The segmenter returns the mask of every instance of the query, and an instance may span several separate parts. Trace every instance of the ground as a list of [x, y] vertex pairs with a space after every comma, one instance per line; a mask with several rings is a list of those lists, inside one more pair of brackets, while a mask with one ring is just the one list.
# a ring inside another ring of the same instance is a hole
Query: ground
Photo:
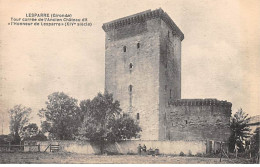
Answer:
[[196, 163], [209, 164], [224, 163], [222, 164], [233, 163], [250, 163], [249, 160], [243, 159], [230, 159], [224, 158], [221, 163], [219, 158], [194, 157], [169, 156], [151, 156], [145, 155], [147, 156], [129, 155], [110, 155], [112, 156], [104, 155], [90, 155], [71, 153], [64, 153], [58, 152], [60, 153], [0, 153], [0, 164], [13, 163], [37, 164], [46, 163], [54, 163], [58, 164], [75, 163], [81, 164], [88, 163], [88, 164], [93, 163], [112, 164], [110, 163], [120, 164], [118, 163], [125, 164], [133, 163], [136, 164], [143, 164], [148, 163], [153, 164], [157, 163], [158, 164], [196, 164]]

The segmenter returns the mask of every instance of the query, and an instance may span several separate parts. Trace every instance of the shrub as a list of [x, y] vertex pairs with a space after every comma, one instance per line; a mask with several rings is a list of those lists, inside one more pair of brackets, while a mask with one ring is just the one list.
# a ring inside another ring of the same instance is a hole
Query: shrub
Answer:
[[127, 155], [138, 155], [136, 153], [132, 152], [127, 152]]
[[185, 154], [181, 151], [179, 155], [180, 156], [185, 156]]
[[124, 155], [121, 153], [117, 152], [113, 152], [107, 151], [107, 153], [106, 151], [107, 155]]
[[202, 157], [202, 154], [200, 153], [198, 153], [194, 156], [201, 157]]

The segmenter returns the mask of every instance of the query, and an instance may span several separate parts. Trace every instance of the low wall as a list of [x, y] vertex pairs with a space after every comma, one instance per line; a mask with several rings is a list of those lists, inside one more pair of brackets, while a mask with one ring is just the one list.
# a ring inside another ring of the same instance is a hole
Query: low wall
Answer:
[[[160, 154], [180, 154], [178, 153], [182, 152], [185, 154], [193, 153], [192, 154], [202, 153], [202, 154], [206, 153], [207, 148], [207, 142], [205, 141], [162, 141], [140, 140], [130, 140], [128, 141], [123, 141], [106, 145], [105, 150], [109, 152], [115, 152], [124, 154], [131, 153], [136, 153], [137, 155], [137, 148], [140, 143], [142, 147], [145, 143], [147, 150], [151, 148], [154, 149], [159, 149]], [[42, 152], [46, 150], [46, 152], [50, 152], [50, 148], [46, 149], [50, 144], [55, 145], [60, 145], [60, 151], [77, 153], [88, 154], [99, 154], [100, 152], [99, 146], [98, 146], [87, 141], [37, 141], [36, 144], [39, 145], [40, 151]], [[34, 146], [25, 146], [25, 151], [33, 151], [37, 148]], [[31, 148], [29, 147], [35, 147], [35, 149]]]
[[40, 145], [40, 151], [42, 152], [46, 150], [46, 152], [50, 152], [50, 148], [46, 149], [50, 144], [55, 145], [60, 145], [60, 150], [66, 152], [78, 153], [89, 154], [96, 154], [100, 153], [99, 147], [87, 141], [39, 141], [38, 140], [37, 145]]
[[140, 141], [124, 141], [113, 144], [107, 146], [107, 150], [113, 152], [117, 151], [117, 152], [125, 154], [130, 153], [137, 153], [137, 148], [140, 143], [142, 147], [145, 143], [147, 150], [151, 148], [154, 149], [159, 149], [159, 153], [162, 154], [178, 154], [182, 151], [185, 155], [190, 153], [194, 154], [201, 153], [206, 153], [206, 142], [204, 141], [146, 141], [142, 140]]

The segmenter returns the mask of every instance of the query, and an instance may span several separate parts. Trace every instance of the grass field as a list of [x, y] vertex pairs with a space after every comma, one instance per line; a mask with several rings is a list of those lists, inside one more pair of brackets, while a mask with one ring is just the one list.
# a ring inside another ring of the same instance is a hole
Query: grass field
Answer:
[[0, 153], [0, 163], [3, 164], [23, 163], [28, 164], [55, 163], [53, 164], [75, 164], [94, 163], [109, 164], [113, 163], [118, 164], [144, 164], [148, 163], [153, 164], [192, 164], [200, 163], [205, 164], [209, 164], [224, 163], [222, 164], [233, 163], [250, 163], [249, 160], [243, 159], [230, 159], [224, 158], [221, 163], [219, 157], [217, 158], [195, 157], [168, 156], [149, 156], [127, 155], [115, 155], [111, 156], [101, 155], [90, 155], [71, 153], [63, 153], [60, 152], [56, 153]]

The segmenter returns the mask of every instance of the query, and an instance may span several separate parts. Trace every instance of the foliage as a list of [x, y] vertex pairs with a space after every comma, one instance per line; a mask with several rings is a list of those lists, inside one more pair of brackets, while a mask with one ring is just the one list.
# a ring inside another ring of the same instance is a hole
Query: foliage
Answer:
[[179, 155], [180, 156], [185, 156], [185, 154], [181, 151]]
[[250, 119], [251, 118], [247, 116], [249, 115], [247, 114], [241, 109], [239, 109], [234, 115], [231, 119], [231, 127], [230, 125], [231, 131], [231, 135], [229, 139], [229, 148], [230, 152], [234, 152], [235, 146], [236, 145], [237, 145], [239, 149], [238, 150], [239, 152], [243, 152], [245, 150], [244, 147], [244, 141], [249, 137], [250, 133], [250, 129], [248, 125], [248, 123]]
[[37, 135], [38, 131], [38, 126], [34, 123], [28, 125], [24, 127], [23, 127], [21, 135], [21, 138], [24, 139], [29, 138], [33, 136]]
[[47, 138], [44, 134], [44, 132], [43, 134], [40, 130], [36, 135], [29, 138], [27, 139], [29, 140], [33, 140], [42, 141], [46, 141], [47, 139]]
[[125, 115], [120, 114], [121, 111], [119, 101], [113, 101], [113, 95], [106, 92], [104, 94], [98, 93], [98, 95], [91, 100], [85, 100], [80, 103], [81, 111], [85, 114], [83, 124], [79, 129], [79, 133], [78, 140], [89, 140], [99, 145], [100, 147], [101, 153], [103, 153], [103, 149], [105, 142], [113, 142], [128, 138], [135, 137], [137, 133], [141, 130], [139, 126], [129, 117]]
[[251, 147], [250, 152], [251, 152], [253, 157], [254, 157], [258, 154], [259, 150], [259, 146], [260, 142], [259, 137], [260, 139], [260, 129], [258, 126], [254, 133], [252, 137], [251, 138]]
[[28, 125], [23, 128], [22, 133], [22, 140], [36, 140], [43, 141], [47, 140], [47, 138], [39, 129], [37, 125], [38, 124], [32, 123]]
[[29, 119], [29, 116], [32, 110], [30, 110], [32, 109], [21, 105], [16, 105], [11, 109], [9, 110], [10, 118], [10, 126], [9, 126], [11, 134], [13, 138], [13, 142], [12, 143], [16, 144], [20, 142], [21, 141], [21, 137], [20, 137], [24, 126], [28, 123]]
[[110, 141], [115, 142], [126, 139], [130, 139], [133, 137], [137, 137], [138, 133], [142, 130], [141, 129], [134, 121], [129, 115], [124, 113], [124, 114], [117, 119], [116, 119], [109, 124], [108, 127], [110, 130], [110, 131], [107, 136], [107, 139]]
[[44, 120], [41, 125], [43, 132], [49, 132], [50, 136], [54, 139], [65, 140], [70, 140], [74, 139], [77, 134], [78, 130], [78, 128], [80, 125], [80, 110], [77, 103], [77, 100], [69, 96], [62, 92], [54, 92], [48, 96], [48, 100], [46, 103], [46, 108], [39, 111], [39, 115], [41, 118], [45, 118], [45, 122]]

